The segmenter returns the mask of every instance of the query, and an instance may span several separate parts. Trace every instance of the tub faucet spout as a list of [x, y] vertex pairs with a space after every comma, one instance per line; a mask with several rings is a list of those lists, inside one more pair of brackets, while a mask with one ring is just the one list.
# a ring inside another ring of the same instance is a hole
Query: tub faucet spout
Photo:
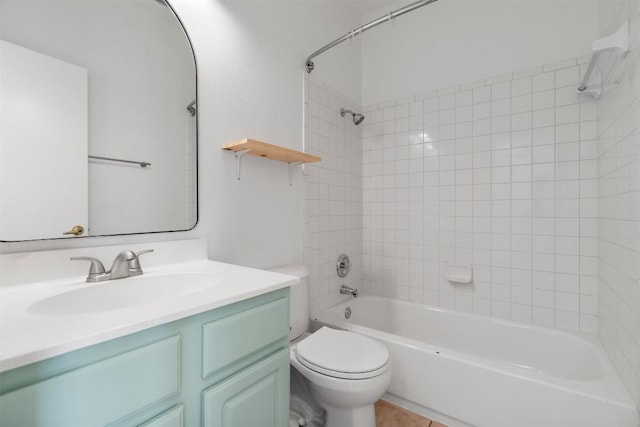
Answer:
[[342, 285], [340, 289], [340, 293], [342, 294], [351, 295], [355, 298], [356, 297], [358, 297], [358, 289], [354, 288], [351, 288], [344, 285]]

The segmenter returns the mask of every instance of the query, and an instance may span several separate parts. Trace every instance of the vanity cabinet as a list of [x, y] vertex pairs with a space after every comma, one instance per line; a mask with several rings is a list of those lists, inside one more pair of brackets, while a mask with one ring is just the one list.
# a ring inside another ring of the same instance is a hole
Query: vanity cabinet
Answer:
[[9, 371], [0, 374], [0, 425], [13, 427], [26, 426], [131, 426], [162, 427], [207, 426], [251, 427], [284, 426], [288, 421], [289, 369], [288, 347], [289, 313], [289, 292], [286, 288], [79, 350]]
[[203, 396], [203, 426], [208, 427], [227, 427], [244, 426], [267, 427], [279, 427], [288, 425], [289, 363], [289, 350], [284, 349], [226, 380], [204, 391]]

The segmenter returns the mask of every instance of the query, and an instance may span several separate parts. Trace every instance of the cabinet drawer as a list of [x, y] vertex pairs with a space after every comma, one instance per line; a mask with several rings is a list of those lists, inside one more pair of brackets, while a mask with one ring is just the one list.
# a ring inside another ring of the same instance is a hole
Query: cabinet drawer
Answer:
[[221, 377], [226, 376], [255, 362], [280, 347], [288, 346], [289, 313], [289, 299], [285, 297], [264, 304], [239, 313], [228, 316], [203, 325], [203, 353], [202, 378], [214, 375]]
[[92, 426], [108, 424], [132, 413], [139, 409], [178, 392], [180, 387], [179, 367], [180, 357], [180, 336], [174, 336], [158, 342], [123, 353], [110, 358], [13, 391], [0, 396], [0, 424], [15, 427], [22, 426], [55, 427]]
[[280, 427], [288, 425], [289, 409], [289, 350], [285, 349], [272, 355], [250, 367], [203, 392], [203, 427]]

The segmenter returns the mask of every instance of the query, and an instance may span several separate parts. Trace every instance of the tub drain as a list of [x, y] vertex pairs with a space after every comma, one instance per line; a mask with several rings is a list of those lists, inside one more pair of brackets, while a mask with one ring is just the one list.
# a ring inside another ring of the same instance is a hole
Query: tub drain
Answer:
[[348, 306], [345, 310], [345, 318], [348, 319], [350, 318], [352, 313], [351, 312], [350, 306], [349, 308]]

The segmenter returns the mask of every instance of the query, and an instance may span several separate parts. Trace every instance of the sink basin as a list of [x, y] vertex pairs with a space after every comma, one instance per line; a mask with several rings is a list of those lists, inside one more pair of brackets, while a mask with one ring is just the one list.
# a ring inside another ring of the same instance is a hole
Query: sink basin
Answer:
[[173, 273], [169, 274], [144, 276], [101, 282], [90, 284], [74, 290], [46, 298], [31, 305], [27, 310], [32, 313], [48, 315], [67, 315], [107, 311], [151, 304], [191, 295], [205, 290], [221, 281], [222, 275], [214, 273]]

